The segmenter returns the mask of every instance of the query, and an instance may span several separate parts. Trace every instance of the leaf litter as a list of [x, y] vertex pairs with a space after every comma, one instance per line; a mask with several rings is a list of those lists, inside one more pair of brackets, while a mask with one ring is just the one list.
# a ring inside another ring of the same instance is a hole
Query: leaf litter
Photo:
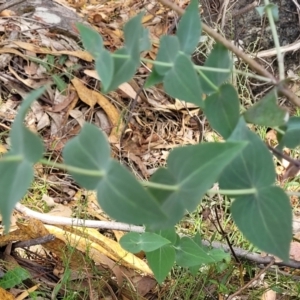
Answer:
[[[101, 94], [101, 85], [91, 55], [78, 46], [79, 36], [75, 25], [77, 21], [86, 23], [96, 28], [103, 38], [104, 44], [109, 51], [114, 51], [123, 46], [123, 25], [139, 11], [144, 10], [143, 25], [150, 30], [152, 45], [151, 49], [141, 54], [144, 58], [155, 59], [158, 49], [160, 37], [165, 34], [176, 19], [176, 13], [154, 1], [116, 0], [87, 0], [74, 1], [55, 0], [53, 6], [42, 1], [50, 11], [61, 19], [66, 11], [68, 17], [58, 26], [47, 26], [46, 16], [35, 11], [24, 14], [11, 10], [2, 13], [10, 18], [0, 20], [1, 49], [0, 74], [0, 94], [1, 98], [0, 113], [0, 128], [4, 134], [2, 138], [0, 152], [4, 154], [9, 145], [5, 132], [9, 129], [18, 109], [19, 104], [28, 92], [41, 86], [47, 85], [47, 93], [31, 106], [31, 111], [26, 118], [26, 124], [42, 136], [51, 158], [60, 161], [62, 149], [68, 140], [78, 134], [84, 122], [92, 122], [107, 134], [111, 143], [114, 157], [119, 159], [132, 170], [137, 177], [145, 179], [149, 178], [159, 166], [164, 166], [170, 150], [178, 146], [198, 143], [202, 140], [212, 140], [221, 138], [208, 129], [207, 123], [195, 105], [171, 98], [165, 94], [161, 86], [144, 89], [137, 98], [138, 89], [143, 86], [145, 75], [149, 74], [150, 63], [142, 64], [133, 80], [119, 86], [118, 90], [107, 95]], [[124, 234], [116, 231], [102, 235], [97, 231], [88, 229], [62, 228], [42, 224], [30, 218], [25, 226], [21, 222], [12, 227], [10, 234], [0, 237], [0, 244], [4, 246], [16, 241], [24, 241], [44, 236], [50, 233], [56, 236], [55, 241], [12, 252], [16, 261], [31, 272], [32, 278], [42, 286], [41, 290], [50, 295], [55, 287], [58, 296], [64, 293], [64, 289], [58, 281], [70, 271], [71, 290], [82, 292], [86, 288], [97, 300], [103, 292], [115, 299], [137, 299], [132, 294], [133, 289], [140, 299], [150, 299], [155, 292], [155, 281], [149, 268], [144, 261], [144, 254], [139, 258], [125, 252], [116, 241]], [[79, 195], [81, 192], [68, 176], [55, 170], [41, 168], [38, 174], [39, 180], [50, 182], [47, 192], [54, 201], [63, 203], [57, 216], [66, 215], [79, 210], [83, 217], [107, 220], [94, 196]], [[120, 143], [120, 135], [126, 122], [125, 118], [135, 98], [137, 103], [124, 133], [122, 145]], [[103, 276], [91, 279], [95, 266]], [[175, 3], [183, 7], [189, 2], [176, 0]], [[37, 285], [32, 284], [25, 291]], [[40, 272], [46, 276], [37, 276]]]

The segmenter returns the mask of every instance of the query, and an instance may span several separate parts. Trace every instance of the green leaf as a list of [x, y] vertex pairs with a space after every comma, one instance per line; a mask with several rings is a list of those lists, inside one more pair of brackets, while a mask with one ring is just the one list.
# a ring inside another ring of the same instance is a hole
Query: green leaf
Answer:
[[207, 97], [205, 101], [205, 107], [204, 111], [210, 124], [212, 128], [216, 130], [226, 139], [230, 136], [237, 124], [239, 120], [239, 100], [238, 95], [235, 89], [231, 84], [225, 84], [220, 87], [219, 91], [216, 92]]
[[152, 225], [165, 220], [166, 216], [161, 209], [158, 203], [143, 187], [135, 178], [130, 171], [116, 161], [112, 160], [106, 171], [106, 176], [98, 183], [97, 190], [98, 200], [101, 207], [105, 212], [113, 218], [121, 222], [130, 223], [139, 225], [141, 224]]
[[155, 67], [153, 67], [152, 71], [146, 80], [144, 87], [144, 88], [148, 88], [152, 86], [163, 82], [164, 76], [158, 74]]
[[286, 128], [282, 127], [281, 129], [285, 130], [285, 134], [283, 136], [279, 135], [278, 137], [279, 143], [279, 149], [283, 149], [283, 147], [287, 147], [291, 149], [295, 148], [296, 147], [300, 144], [300, 117], [292, 116], [289, 120], [286, 125]]
[[96, 59], [104, 49], [103, 44], [103, 40], [100, 34], [95, 30], [85, 25], [78, 23], [76, 25], [79, 31], [81, 39], [85, 49], [89, 52], [90, 52], [92, 56]]
[[175, 250], [173, 246], [169, 245], [166, 245], [152, 252], [147, 252], [146, 255], [147, 260], [150, 267], [154, 274], [156, 280], [157, 280], [160, 285], [171, 270], [174, 264], [175, 260]]
[[60, 93], [65, 94], [67, 88], [67, 84], [65, 82], [61, 77], [61, 76], [56, 75], [52, 75], [52, 78], [57, 87], [57, 89], [58, 89]]
[[3, 220], [4, 225], [6, 230], [8, 230], [10, 225], [10, 217], [13, 210], [15, 206], [22, 198], [26, 193], [33, 179], [33, 164], [27, 161], [22, 155], [16, 156], [6, 154], [0, 161], [0, 172], [1, 176], [0, 183], [1, 196], [0, 201], [0, 209]]
[[179, 53], [175, 61], [173, 68], [165, 75], [164, 81], [164, 87], [166, 92], [171, 96], [187, 102], [193, 103], [199, 106], [199, 107], [203, 107], [204, 103], [202, 99], [202, 91], [199, 80], [190, 58], [182, 53]]
[[[180, 48], [179, 41], [177, 37], [168, 35], [166, 36], [161, 37], [160, 42], [160, 46], [157, 54], [156, 61], [160, 62], [173, 64], [179, 52]], [[164, 75], [173, 67], [171, 66], [155, 65], [155, 69], [157, 73], [158, 74], [163, 76]]]
[[230, 143], [209, 143], [183, 147], [174, 149], [170, 154], [167, 161], [168, 169], [159, 169], [151, 178], [151, 182], [158, 182], [162, 184], [171, 185], [178, 188], [174, 191], [150, 188], [148, 189], [161, 205], [162, 210], [168, 212], [168, 220], [162, 220], [161, 222], [153, 224], [156, 228], [163, 227], [169, 227], [174, 225], [182, 218], [186, 211], [193, 211], [199, 204], [202, 197], [206, 192], [214, 183], [220, 174], [224, 169], [242, 150], [246, 145], [243, 143]]
[[[104, 134], [100, 129], [93, 125], [86, 123], [83, 127], [79, 135], [68, 142], [65, 147], [63, 151], [63, 156], [66, 164], [74, 166], [84, 169], [87, 171], [90, 170], [97, 171], [101, 172], [106, 170], [111, 162], [110, 153], [110, 148], [106, 138]], [[78, 173], [70, 171], [71, 174], [77, 182], [81, 184], [85, 188], [90, 190], [94, 190], [103, 176], [95, 174], [90, 175], [87, 173]]]
[[244, 117], [247, 123], [251, 123], [262, 126], [272, 127], [281, 126], [287, 122], [289, 115], [287, 111], [281, 108], [277, 105], [277, 101], [278, 97], [276, 88], [275, 88], [270, 92], [258, 102], [251, 107], [244, 113]]
[[273, 187], [260, 188], [255, 195], [239, 197], [234, 201], [231, 207], [232, 216], [235, 222], [246, 238], [263, 251], [276, 255], [285, 261], [289, 261], [289, 249], [292, 238], [292, 211], [289, 199], [281, 188], [272, 186]]
[[120, 243], [123, 248], [128, 251], [133, 253], [137, 253], [141, 251], [150, 252], [162, 247], [163, 246], [170, 243], [170, 241], [157, 234], [151, 232], [139, 233], [134, 232], [130, 232], [125, 235], [120, 239]]
[[1, 174], [0, 185], [1, 194], [0, 205], [0, 209], [6, 230], [8, 230], [10, 222], [10, 215], [16, 204], [26, 193], [33, 179], [33, 164], [37, 162], [42, 157], [44, 149], [43, 144], [40, 138], [24, 126], [23, 121], [27, 111], [30, 106], [44, 91], [44, 89], [38, 89], [31, 93], [24, 99], [12, 126], [10, 135], [11, 143], [11, 149], [0, 161], [0, 170]]
[[213, 49], [206, 60], [204, 66], [209, 67], [213, 69], [229, 69], [229, 72], [220, 72], [204, 70], [198, 70], [200, 76], [201, 84], [204, 93], [208, 94], [215, 92], [215, 88], [208, 82], [211, 82], [214, 86], [219, 87], [222, 83], [226, 81], [229, 76], [231, 72], [232, 66], [232, 62], [230, 54], [226, 47], [220, 43], [216, 43]]
[[197, 0], [192, 0], [187, 8], [180, 21], [178, 27], [176, 34], [179, 40], [180, 44], [181, 51], [190, 56], [198, 45], [201, 34], [201, 23], [200, 19], [198, 6], [199, 4]]
[[243, 150], [225, 169], [221, 176], [219, 183], [221, 189], [241, 189], [265, 187], [271, 185], [275, 182], [275, 172], [272, 157], [267, 147], [259, 137], [248, 129], [242, 116], [238, 124], [228, 141], [249, 141], [248, 145]]
[[149, 29], [143, 28], [142, 33], [142, 35], [140, 39], [139, 45], [140, 49], [139, 48], [140, 52], [146, 51], [151, 49], [151, 42], [149, 36]]
[[167, 229], [161, 230], [157, 230], [153, 232], [163, 237], [169, 241], [172, 245], [175, 245], [178, 236], [174, 227], [172, 227]]
[[114, 90], [120, 86], [123, 83], [128, 81], [133, 77], [140, 62], [139, 54], [135, 54], [133, 55], [128, 49], [124, 47], [114, 52], [113, 61], [114, 70], [112, 78], [114, 78], [113, 79], [110, 85], [104, 92], [107, 93]]
[[265, 12], [265, 6], [259, 6], [255, 8], [261, 18], [264, 14]]
[[133, 18], [132, 18], [125, 24], [124, 29], [125, 46], [131, 55], [139, 55], [140, 51], [140, 43], [143, 38], [145, 34], [144, 28], [142, 27], [141, 22], [143, 15], [143, 13], [139, 13], [138, 15]]
[[268, 9], [270, 9], [273, 17], [275, 21], [278, 21], [279, 19], [279, 13], [278, 6], [272, 3], [267, 4], [269, 5], [256, 7], [257, 12], [259, 13], [260, 17], [262, 17]]
[[6, 272], [4, 276], [0, 279], [0, 287], [3, 289], [9, 289], [14, 287], [20, 284], [25, 280], [31, 277], [29, 272], [25, 269], [21, 267], [17, 267], [13, 269]]
[[190, 238], [186, 237], [182, 237], [176, 247], [176, 263], [181, 266], [183, 267], [187, 267], [198, 266], [204, 264], [214, 263], [218, 261], [218, 259], [213, 256], [211, 256], [209, 251], [207, 251], [207, 249], [200, 246], [194, 241]]
[[96, 126], [89, 124], [85, 124], [79, 135], [67, 143], [63, 152], [63, 156], [66, 164], [72, 167], [69, 172], [79, 184], [87, 189], [97, 191], [98, 200], [101, 207], [107, 214], [121, 222], [136, 224], [151, 224], [166, 219], [165, 215], [161, 210], [158, 203], [142, 186], [126, 168], [110, 158], [110, 152], [108, 143], [104, 135]]
[[103, 91], [107, 91], [113, 80], [114, 66], [114, 61], [110, 53], [110, 52], [105, 49], [103, 49], [99, 55], [100, 56], [95, 59], [96, 70], [101, 80], [101, 82], [103, 86]]

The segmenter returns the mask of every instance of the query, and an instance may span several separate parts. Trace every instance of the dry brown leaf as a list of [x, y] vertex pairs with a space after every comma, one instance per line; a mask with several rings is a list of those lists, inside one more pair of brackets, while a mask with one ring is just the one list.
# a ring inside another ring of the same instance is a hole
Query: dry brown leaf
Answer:
[[98, 92], [87, 88], [78, 78], [74, 77], [72, 80], [72, 83], [78, 94], [81, 100], [93, 108], [96, 103], [100, 104], [99, 105], [105, 112], [108, 116], [110, 121], [112, 124], [113, 129], [111, 132], [110, 137], [113, 136], [117, 136], [117, 138], [122, 131], [123, 126], [120, 122], [120, 115], [116, 108], [110, 102], [105, 96]]
[[264, 292], [261, 298], [261, 300], [276, 300], [276, 295], [278, 294], [274, 291], [272, 290], [268, 290]]
[[[30, 297], [30, 293], [32, 293], [38, 289], [40, 285], [38, 284], [34, 286], [21, 293], [20, 295], [15, 298], [15, 300], [21, 300], [26, 299], [29, 295]], [[1, 297], [0, 299], [2, 299]]]
[[79, 233], [81, 232], [84, 237], [74, 233], [68, 232], [60, 228], [50, 225], [45, 225], [49, 232], [54, 235], [59, 239], [81, 251], [84, 252], [88, 251], [89, 255], [94, 261], [98, 263], [105, 264], [105, 261], [103, 259], [103, 254], [126, 267], [133, 269], [138, 270], [149, 275], [153, 275], [153, 273], [147, 264], [142, 260], [138, 258], [132, 254], [126, 251], [116, 242], [100, 234], [98, 230], [94, 229], [78, 227], [73, 227], [71, 230], [74, 232]]
[[[53, 253], [58, 257], [60, 261], [63, 261], [67, 252], [69, 256], [68, 258], [68, 262], [70, 265], [71, 269], [76, 269], [81, 267], [84, 265], [85, 261], [84, 255], [79, 251], [75, 249], [71, 251], [67, 250], [68, 239], [63, 240], [58, 238], [54, 239], [56, 240], [43, 244], [44, 248]], [[40, 220], [30, 219], [27, 224], [18, 223], [20, 230], [24, 233], [28, 234], [31, 238], [35, 238], [42, 237], [51, 233], [44, 225]]]
[[[128, 97], [129, 97], [133, 99], [135, 99], [137, 94], [135, 90], [133, 88], [129, 83], [126, 82], [122, 84], [117, 88], [120, 90]], [[140, 97], [139, 96], [137, 100], [140, 101]]]
[[60, 112], [64, 110], [68, 107], [69, 107], [72, 102], [77, 98], [75, 91], [71, 91], [65, 98], [64, 101], [60, 102], [61, 103], [56, 104], [51, 108], [49, 108], [50, 111], [55, 112]]
[[31, 239], [31, 237], [27, 234], [17, 229], [17, 230], [11, 232], [7, 234], [4, 234], [0, 236], [0, 246], [2, 247], [10, 243], [10, 242], [21, 241], [25, 241]]
[[100, 81], [101, 80], [96, 70], [84, 70], [84, 74], [85, 74], [95, 79]]
[[0, 299], [3, 300], [13, 300], [15, 299], [13, 295], [14, 294], [12, 294], [8, 292], [2, 288], [0, 286]]
[[57, 204], [51, 211], [46, 214], [48, 215], [64, 217], [72, 217], [72, 209], [65, 205], [59, 204]]
[[7, 151], [6, 147], [2, 144], [0, 144], [0, 153], [6, 153]]
[[291, 242], [290, 249], [290, 258], [295, 260], [300, 261], [300, 243], [298, 242]]
[[82, 82], [82, 81], [75, 77], [71, 81], [73, 85], [78, 94], [78, 95], [81, 100], [92, 108], [94, 107], [97, 102], [97, 98], [96, 94], [97, 93], [92, 90], [87, 88]]
[[29, 78], [25, 79], [18, 75], [18, 74], [10, 65], [8, 66], [10, 73], [11, 73], [20, 81], [26, 85], [27, 86], [33, 89], [37, 89], [41, 87], [51, 83], [51, 81], [49, 80], [36, 80]]
[[14, 54], [21, 57], [27, 61], [28, 61], [28, 57], [27, 57], [23, 54], [17, 50], [13, 48], [0, 48], [0, 54], [8, 53], [13, 54]]
[[[51, 50], [34, 45], [32, 43], [28, 43], [19, 41], [14, 41], [13, 43], [17, 45], [19, 47], [26, 50], [31, 51], [35, 53], [49, 54], [56, 55], [62, 55], [62, 54], [74, 56], [79, 58], [88, 62], [92, 62], [93, 58], [88, 52], [84, 51], [75, 51], [63, 50], [59, 51]], [[17, 54], [14, 52], [10, 52], [6, 51], [2, 53], [12, 53]], [[20, 53], [22, 57], [23, 57], [27, 60], [29, 59], [24, 56], [24, 55]], [[0, 49], [0, 53], [4, 49], [11, 49], [9, 48]]]

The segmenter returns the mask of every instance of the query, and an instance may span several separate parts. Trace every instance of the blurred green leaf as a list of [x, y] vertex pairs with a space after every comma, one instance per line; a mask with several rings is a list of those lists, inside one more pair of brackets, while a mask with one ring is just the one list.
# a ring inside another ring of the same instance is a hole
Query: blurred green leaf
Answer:
[[279, 107], [277, 103], [278, 96], [276, 88], [271, 91], [258, 102], [253, 105], [244, 113], [244, 117], [247, 123], [251, 123], [262, 126], [273, 127], [280, 126], [284, 125], [287, 121], [289, 115], [287, 111]]
[[15, 206], [26, 193], [33, 179], [33, 165], [42, 157], [44, 149], [43, 144], [40, 138], [24, 126], [23, 122], [27, 111], [33, 101], [43, 94], [44, 89], [38, 89], [29, 94], [23, 101], [14, 122], [10, 133], [11, 145], [11, 149], [0, 161], [0, 172], [1, 176], [0, 183], [1, 196], [0, 203], [0, 210], [3, 218], [3, 222], [7, 231], [10, 224], [10, 219], [11, 213]]
[[204, 103], [202, 99], [202, 91], [199, 80], [198, 81], [198, 76], [194, 68], [190, 58], [185, 55], [186, 54], [179, 53], [176, 58], [173, 68], [166, 74], [163, 82], [165, 90], [169, 95], [175, 98], [198, 105], [199, 107], [203, 107]]
[[278, 148], [282, 150], [285, 147], [292, 149], [293, 149], [299, 145], [300, 145], [300, 117], [294, 116], [288, 120], [288, 121], [286, 125], [279, 128], [285, 131], [284, 135], [278, 134], [279, 145]]
[[[110, 154], [110, 148], [107, 140], [104, 134], [96, 126], [86, 123], [83, 127], [79, 135], [68, 142], [63, 150], [63, 156], [66, 164], [79, 168], [96, 171], [101, 171], [105, 172], [109, 166], [111, 161]], [[89, 190], [94, 190], [97, 186], [102, 177], [101, 175], [95, 175], [97, 174], [90, 175], [85, 173], [81, 174], [80, 173], [70, 172], [76, 181], [84, 187]]]
[[201, 23], [199, 14], [199, 10], [198, 6], [199, 4], [198, 0], [192, 0], [180, 20], [176, 34], [179, 40], [180, 46], [180, 50], [186, 54], [191, 55], [197, 46], [201, 35]]
[[96, 190], [99, 204], [104, 211], [113, 218], [121, 222], [136, 224], [143, 224], [148, 225], [165, 219], [166, 217], [161, 210], [157, 201], [151, 196], [125, 167], [110, 158], [110, 151], [108, 143], [104, 135], [96, 126], [89, 124], [85, 124], [79, 135], [68, 142], [63, 151], [63, 156], [67, 165], [78, 168], [78, 170], [70, 169], [69, 172], [80, 185], [90, 190]]
[[240, 153], [224, 170], [219, 181], [221, 189], [241, 189], [265, 187], [274, 184], [275, 180], [275, 173], [273, 159], [267, 147], [261, 139], [254, 133], [250, 131], [247, 127], [243, 117], [241, 117], [238, 124], [228, 141], [248, 141], [248, 144]]
[[163, 82], [164, 76], [158, 74], [155, 67], [153, 67], [152, 71], [146, 80], [144, 87], [144, 88], [148, 88], [152, 86]]
[[178, 190], [174, 191], [168, 191], [160, 189], [149, 188], [149, 190], [161, 205], [163, 211], [168, 212], [168, 219], [157, 223], [153, 223], [151, 228], [168, 227], [175, 225], [183, 216], [188, 211], [193, 211], [199, 204], [202, 197], [208, 189], [212, 186], [226, 166], [240, 153], [245, 146], [245, 143], [209, 143], [183, 147], [174, 149], [170, 154], [167, 161], [167, 169], [159, 169], [151, 178], [151, 182], [157, 182], [168, 185], [178, 186]]
[[217, 262], [223, 259], [218, 255], [219, 256], [214, 256], [205, 248], [199, 245], [193, 240], [192, 239], [187, 237], [182, 237], [176, 247], [176, 262], [179, 266], [186, 267], [198, 266], [204, 264], [216, 263]]
[[31, 277], [30, 273], [25, 269], [21, 267], [17, 267], [13, 269], [6, 272], [4, 276], [1, 278], [0, 279], [0, 287], [3, 289], [10, 289], [18, 285], [19, 285], [25, 280]]
[[281, 189], [273, 186], [275, 182], [275, 172], [272, 157], [267, 147], [259, 137], [248, 129], [242, 117], [238, 125], [228, 140], [233, 141], [249, 141], [248, 146], [226, 167], [219, 180], [219, 185], [221, 189], [237, 190], [251, 188], [257, 189], [254, 194], [239, 196], [234, 196], [236, 199], [232, 206], [232, 212], [233, 218], [239, 228], [245, 236], [251, 242], [262, 250], [273, 254], [285, 260], [288, 258], [289, 253], [288, 249], [292, 234], [292, 230], [291, 225], [292, 221], [291, 216], [291, 209], [288, 198]]
[[88, 26], [78, 23], [76, 25], [79, 31], [81, 39], [85, 49], [89, 52], [90, 52], [92, 56], [96, 59], [101, 53], [104, 48], [103, 44], [103, 40], [101, 36], [97, 31], [93, 29]]
[[140, 40], [139, 47], [140, 47], [139, 51], [141, 52], [146, 51], [151, 49], [151, 42], [149, 36], [149, 29], [143, 28], [142, 30], [142, 34]]
[[[167, 35], [169, 36], [162, 36], [160, 40], [160, 46], [157, 54], [156, 61], [165, 63], [169, 63], [173, 64], [174, 63], [178, 53], [179, 53], [179, 42], [177, 37], [175, 36], [171, 36]], [[172, 67], [171, 66], [155, 65], [154, 64], [157, 74], [161, 75], [165, 75]]]
[[211, 86], [210, 82], [215, 86], [219, 87], [223, 83], [225, 82], [231, 73], [232, 65], [232, 60], [230, 54], [228, 50], [224, 45], [220, 43], [216, 43], [213, 49], [206, 60], [204, 66], [207, 67], [221, 69], [227, 69], [231, 70], [228, 73], [224, 72], [220, 72], [204, 70], [199, 71], [201, 84], [204, 93], [209, 94], [215, 92], [215, 88]]
[[279, 257], [285, 261], [289, 261], [289, 253], [290, 243], [292, 239], [292, 211], [289, 199], [282, 189], [278, 187], [270, 186], [272, 187], [259, 188], [256, 194], [236, 198], [231, 207], [232, 216], [238, 227], [248, 240], [260, 249], [269, 253], [271, 253]]
[[110, 86], [103, 92], [107, 93], [114, 90], [120, 86], [123, 83], [128, 81], [133, 77], [140, 62], [139, 54], [137, 55], [132, 55], [128, 49], [126, 48], [122, 48], [114, 52], [113, 61], [114, 71], [112, 76], [112, 80]]
[[154, 251], [150, 252], [146, 252], [146, 257], [149, 265], [154, 274], [155, 278], [158, 282], [160, 285], [171, 270], [174, 264], [175, 260], [175, 250], [173, 246], [169, 245], [166, 245]]
[[125, 235], [120, 239], [120, 243], [123, 248], [128, 251], [133, 253], [137, 253], [141, 251], [150, 252], [162, 247], [163, 246], [170, 243], [171, 242], [156, 233], [150, 232], [138, 233], [134, 232], [130, 232]]
[[58, 91], [62, 94], [65, 95], [66, 90], [68, 86], [64, 80], [63, 80], [61, 76], [56, 75], [52, 75], [52, 78], [57, 87]]
[[227, 139], [233, 131], [237, 124], [240, 116], [239, 111], [239, 100], [238, 95], [235, 89], [232, 85], [228, 84], [222, 84], [218, 91], [212, 94], [206, 98], [205, 103], [205, 107], [204, 111], [207, 118], [211, 126], [222, 135], [224, 139]]
[[104, 92], [108, 91], [111, 84], [112, 84], [114, 73], [114, 60], [109, 51], [105, 49], [103, 49], [95, 61], [96, 66], [96, 70], [100, 78]]

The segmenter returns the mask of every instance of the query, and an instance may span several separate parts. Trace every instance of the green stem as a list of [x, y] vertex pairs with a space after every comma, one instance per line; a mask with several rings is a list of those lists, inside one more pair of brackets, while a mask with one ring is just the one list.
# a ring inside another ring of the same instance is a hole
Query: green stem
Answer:
[[23, 156], [19, 155], [8, 155], [0, 158], [0, 162], [16, 162], [21, 161], [23, 160]]
[[77, 174], [90, 176], [97, 177], [103, 177], [105, 174], [106, 173], [101, 171], [95, 170], [85, 169], [71, 166], [64, 164], [58, 163], [45, 159], [41, 159], [39, 162], [43, 164], [48, 166], [57, 168], [65, 170], [69, 172], [72, 172]]
[[[272, 80], [268, 78], [254, 74], [245, 72], [244, 71], [227, 69], [217, 68], [215, 68], [203, 66], [194, 65], [194, 70], [208, 71], [220, 73], [233, 73], [242, 75], [247, 77], [252, 78], [266, 82], [272, 82]], [[173, 63], [162, 62], [158, 61], [154, 61], [149, 59], [141, 58], [141, 61], [153, 64], [154, 65], [156, 65], [168, 67], [173, 67]]]
[[271, 9], [269, 0], [264, 0], [265, 4], [266, 8], [265, 7], [266, 12], [269, 22], [272, 33], [273, 38], [275, 47], [276, 48], [278, 64], [279, 74], [279, 78], [281, 81], [284, 80], [285, 76], [284, 71], [284, 63], [283, 56], [281, 52], [279, 40], [278, 35], [275, 24], [274, 19], [272, 12], [272, 7]]
[[211, 82], [203, 72], [199, 69], [197, 70], [200, 75], [202, 78], [203, 79], [211, 86], [214, 90], [215, 91], [217, 92], [219, 89], [216, 85]]
[[256, 194], [257, 190], [256, 188], [250, 188], [248, 189], [244, 189], [230, 190], [226, 190], [218, 189], [220, 190], [212, 189], [209, 190], [205, 193], [210, 194], [214, 194], [229, 195], [233, 196], [246, 195]]
[[148, 187], [156, 189], [171, 191], [178, 191], [180, 187], [177, 185], [169, 185], [158, 183], [156, 183], [148, 181], [141, 181], [141, 183], [144, 187]]
[[111, 53], [111, 56], [117, 58], [126, 59], [127, 60], [131, 58], [131, 56], [129, 55], [123, 54], [119, 54]]

